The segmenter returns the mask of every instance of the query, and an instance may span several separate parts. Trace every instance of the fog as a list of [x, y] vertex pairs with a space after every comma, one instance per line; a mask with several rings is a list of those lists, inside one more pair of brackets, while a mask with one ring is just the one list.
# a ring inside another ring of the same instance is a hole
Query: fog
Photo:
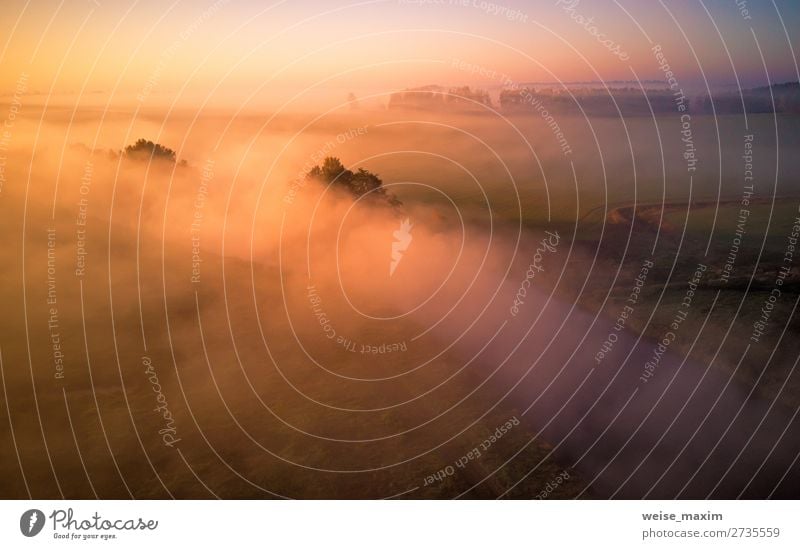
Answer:
[[[287, 497], [384, 497], [422, 486], [424, 477], [475, 442], [464, 434], [478, 424], [492, 428], [516, 413], [529, 435], [490, 467], [472, 473], [469, 486], [479, 486], [539, 432], [556, 448], [545, 457], [577, 471], [593, 485], [587, 495], [612, 495], [673, 497], [688, 482], [690, 495], [767, 496], [797, 451], [797, 433], [781, 434], [791, 420], [715, 371], [698, 381], [707, 367], [670, 350], [658, 376], [643, 386], [637, 379], [655, 343], [631, 334], [619, 339], [615, 367], [594, 368], [592, 358], [614, 322], [578, 307], [569, 279], [607, 289], [574, 265], [594, 264], [599, 250], [577, 242], [577, 219], [607, 205], [740, 196], [744, 135], [753, 134], [759, 196], [797, 194], [797, 118], [784, 117], [776, 128], [772, 116], [700, 118], [692, 126], [699, 167], [688, 173], [680, 124], [670, 119], [566, 118], [558, 121], [574, 152], [566, 156], [543, 121], [535, 117], [446, 116], [370, 109], [315, 115], [300, 112], [259, 114], [151, 112], [135, 117], [126, 113], [29, 107], [14, 123], [5, 151], [2, 192], [3, 274], [2, 354], [4, 395], [13, 422], [0, 428], [19, 450], [0, 457], [7, 495], [42, 497], [282, 496]], [[403, 204], [395, 208], [304, 179], [304, 173], [330, 155], [378, 174]], [[179, 162], [134, 160], [118, 153], [140, 137], [174, 148]], [[742, 468], [734, 478], [716, 486], [728, 464]], [[765, 474], [768, 482], [749, 487], [755, 474]], [[742, 460], [733, 461], [738, 451], [753, 447]], [[672, 455], [655, 446], [667, 442]]]

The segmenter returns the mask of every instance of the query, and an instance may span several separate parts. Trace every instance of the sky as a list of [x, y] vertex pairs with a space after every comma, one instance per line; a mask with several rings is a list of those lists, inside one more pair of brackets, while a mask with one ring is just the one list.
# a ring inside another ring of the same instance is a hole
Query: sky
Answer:
[[88, 102], [94, 96], [189, 102], [211, 100], [223, 105], [313, 96], [326, 90], [354, 90], [361, 96], [425, 84], [499, 86], [506, 79], [515, 82], [561, 82], [631, 80], [664, 80], [651, 48], [658, 44], [685, 89], [737, 85], [750, 87], [798, 79], [795, 56], [800, 25], [800, 2], [763, 0], [587, 0], [283, 0], [258, 2], [241, 0], [145, 0], [126, 2], [119, 0], [4, 0], [0, 5], [0, 94], [7, 96], [22, 91], [48, 97], [77, 96]]

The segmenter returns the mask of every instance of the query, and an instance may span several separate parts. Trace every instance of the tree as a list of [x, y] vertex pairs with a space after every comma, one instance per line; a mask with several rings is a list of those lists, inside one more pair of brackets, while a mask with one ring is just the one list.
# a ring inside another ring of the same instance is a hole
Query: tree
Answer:
[[364, 197], [368, 199], [375, 199], [384, 200], [394, 207], [402, 204], [395, 196], [384, 189], [382, 180], [375, 174], [363, 168], [359, 168], [357, 172], [353, 172], [345, 167], [337, 157], [326, 157], [321, 166], [315, 166], [307, 174], [307, 179], [315, 180], [333, 187], [342, 189], [357, 197]]
[[130, 145], [125, 148], [125, 155], [130, 158], [134, 159], [145, 160], [151, 159], [164, 160], [174, 163], [176, 160], [176, 154], [173, 150], [148, 140], [142, 139], [138, 139], [134, 145]]

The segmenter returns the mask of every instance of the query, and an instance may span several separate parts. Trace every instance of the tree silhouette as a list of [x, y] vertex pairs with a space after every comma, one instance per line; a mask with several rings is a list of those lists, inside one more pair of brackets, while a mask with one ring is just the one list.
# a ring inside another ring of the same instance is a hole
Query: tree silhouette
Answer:
[[134, 145], [130, 145], [125, 148], [125, 155], [130, 158], [141, 160], [151, 159], [150, 158], [172, 162], [176, 162], [176, 154], [173, 150], [148, 140], [142, 139], [138, 139]]
[[345, 167], [337, 157], [326, 157], [321, 166], [315, 166], [307, 174], [308, 179], [315, 180], [333, 187], [343, 189], [357, 197], [364, 197], [368, 199], [377, 199], [384, 200], [394, 207], [403, 204], [392, 194], [387, 192], [383, 186], [382, 180], [375, 174], [363, 168], [359, 168], [357, 172], [353, 172]]

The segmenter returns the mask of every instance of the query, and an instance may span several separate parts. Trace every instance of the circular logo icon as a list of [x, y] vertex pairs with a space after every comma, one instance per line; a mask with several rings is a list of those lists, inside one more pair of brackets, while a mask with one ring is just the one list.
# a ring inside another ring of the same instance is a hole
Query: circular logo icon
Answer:
[[40, 533], [45, 524], [45, 515], [41, 510], [35, 509], [31, 509], [24, 512], [20, 519], [20, 529], [23, 535], [27, 537], [33, 537]]

